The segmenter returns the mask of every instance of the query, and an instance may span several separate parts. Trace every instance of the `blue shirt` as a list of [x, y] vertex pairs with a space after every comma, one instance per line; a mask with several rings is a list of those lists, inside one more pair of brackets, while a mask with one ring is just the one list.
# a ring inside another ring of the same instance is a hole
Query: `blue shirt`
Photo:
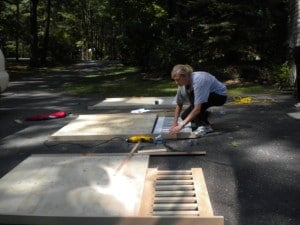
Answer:
[[[227, 94], [227, 90], [225, 85], [219, 81], [212, 75], [206, 72], [200, 71], [196, 72], [193, 72], [190, 77], [191, 81], [190, 90], [188, 91], [194, 91], [194, 104], [201, 104], [207, 102], [209, 97], [210, 93], [215, 93], [217, 94], [226, 96]], [[187, 90], [185, 86], [179, 86], [177, 92], [176, 99], [176, 103], [180, 105], [181, 105], [185, 102], [189, 101]]]

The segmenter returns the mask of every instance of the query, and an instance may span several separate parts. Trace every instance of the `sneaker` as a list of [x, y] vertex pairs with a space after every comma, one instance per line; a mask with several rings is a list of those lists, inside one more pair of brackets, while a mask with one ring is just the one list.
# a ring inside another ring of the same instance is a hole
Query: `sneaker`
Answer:
[[205, 126], [206, 133], [210, 133], [213, 132], [213, 127], [212, 129], [211, 125], [206, 125], [208, 126]]
[[197, 138], [198, 137], [199, 137], [211, 132], [213, 132], [213, 130], [211, 126], [209, 125], [205, 125], [207, 126], [199, 126], [195, 132], [194, 130], [194, 132]]

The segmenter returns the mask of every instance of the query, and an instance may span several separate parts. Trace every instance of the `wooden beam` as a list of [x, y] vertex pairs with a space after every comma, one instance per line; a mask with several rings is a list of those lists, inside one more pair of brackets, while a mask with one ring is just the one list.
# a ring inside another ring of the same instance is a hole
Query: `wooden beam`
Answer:
[[124, 138], [125, 139], [131, 136], [138, 135], [147, 135], [151, 134], [156, 120], [157, 118], [157, 114], [135, 114], [122, 113], [118, 114], [100, 114], [84, 115], [80, 115], [75, 119], [65, 126], [53, 134], [47, 139], [50, 141], [91, 141], [110, 140], [116, 137]]
[[213, 211], [210, 200], [206, 185], [205, 180], [202, 169], [200, 168], [191, 168], [195, 184], [195, 190], [197, 198], [198, 205], [198, 209], [200, 214], [200, 216], [213, 216]]
[[[201, 168], [193, 168], [190, 170], [179, 170], [175, 171], [169, 170], [160, 171], [156, 169], [150, 168], [147, 172], [141, 205], [140, 216], [151, 216], [155, 218], [160, 218], [155, 225], [159, 224], [170, 225], [178, 224], [183, 225], [197, 224], [198, 225], [224, 225], [224, 218], [221, 216], [214, 216], [213, 213], [202, 170]], [[170, 176], [176, 177], [179, 179], [161, 180], [157, 178], [162, 177], [168, 178]], [[166, 218], [177, 218], [179, 221], [162, 221]], [[180, 180], [187, 177], [189, 176], [189, 180]], [[190, 218], [195, 218], [195, 220], [190, 220]], [[146, 220], [143, 225], [147, 224]]]
[[139, 216], [151, 216], [152, 214], [154, 201], [155, 183], [156, 178], [157, 174], [157, 169], [155, 168], [148, 168], [144, 184], [144, 188], [142, 196], [141, 205], [139, 213]]
[[132, 149], [127, 157], [123, 160], [122, 161], [117, 167], [115, 170], [115, 175], [117, 174], [126, 163], [128, 163], [133, 156], [134, 154], [137, 150], [141, 143], [140, 141], [136, 143]]
[[133, 217], [62, 217], [40, 216], [24, 216], [6, 215], [8, 216], [1, 215], [0, 223], [9, 224], [19, 224], [42, 225], [100, 225], [131, 225], [135, 224], [144, 225], [224, 225], [224, 218], [221, 216], [204, 217], [190, 216], [155, 216]]
[[160, 198], [155, 198], [154, 201], [158, 203], [161, 202], [166, 203], [175, 202], [192, 203], [196, 203], [197, 201], [196, 197], [158, 197]]
[[206, 155], [206, 151], [151, 151], [145, 152], [141, 151], [136, 154], [145, 154], [153, 156], [160, 156], [177, 155]]

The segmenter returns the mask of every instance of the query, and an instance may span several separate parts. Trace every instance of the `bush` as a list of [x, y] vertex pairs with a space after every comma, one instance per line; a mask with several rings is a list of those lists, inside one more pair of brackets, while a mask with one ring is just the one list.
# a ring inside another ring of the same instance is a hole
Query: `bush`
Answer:
[[291, 86], [290, 81], [291, 74], [291, 70], [287, 61], [286, 62], [280, 65], [278, 65], [274, 66], [272, 75], [272, 82], [277, 86], [280, 88], [286, 87], [290, 87]]

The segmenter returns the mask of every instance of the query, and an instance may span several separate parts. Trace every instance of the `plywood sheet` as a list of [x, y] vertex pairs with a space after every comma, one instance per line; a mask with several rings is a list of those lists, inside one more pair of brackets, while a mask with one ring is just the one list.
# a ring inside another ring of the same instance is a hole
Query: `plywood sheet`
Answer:
[[155, 169], [148, 169], [145, 182], [145, 186], [143, 194], [143, 199], [140, 214], [145, 216], [154, 215], [176, 216], [177, 215], [185, 216], [192, 215], [202, 217], [207, 217], [214, 216], [203, 173], [201, 168], [193, 168], [190, 170], [177, 170], [163, 171]]
[[174, 97], [127, 97], [122, 98], [106, 98], [105, 100], [98, 103], [93, 106], [89, 106], [89, 109], [123, 109], [144, 108], [174, 108], [174, 107], [176, 103], [174, 99]]
[[147, 156], [133, 156], [117, 174], [114, 169], [124, 160], [124, 156], [100, 156], [94, 155], [90, 156], [74, 155], [33, 155], [25, 160], [0, 180], [0, 224], [5, 219], [10, 218], [11, 220], [19, 216], [35, 217], [86, 217], [138, 216], [143, 188], [149, 157]]
[[300, 119], [300, 112], [294, 112], [290, 113], [287, 113], [289, 116], [295, 119]]
[[[200, 168], [191, 168], [191, 170], [174, 170], [164, 171], [153, 168], [148, 168], [146, 176], [142, 204], [140, 212], [141, 216], [156, 216], [160, 218], [168, 217], [169, 218], [176, 218], [183, 224], [213, 225], [224, 225], [224, 218], [221, 216], [214, 216], [213, 210], [210, 201], [202, 169]], [[188, 218], [194, 218], [194, 221], [188, 221]]]
[[[160, 116], [157, 120], [153, 133], [155, 135], [161, 134], [159, 135], [161, 135], [163, 139], [174, 139], [179, 138], [177, 139], [193, 138], [197, 138], [195, 134], [192, 131], [191, 127], [191, 123], [188, 123], [178, 134], [174, 135], [170, 135], [169, 130], [173, 122], [174, 117], [170, 116]], [[181, 118], [179, 118], [178, 123], [182, 122]]]
[[224, 225], [224, 218], [220, 216], [206, 217], [184, 217], [180, 216], [168, 217], [117, 217], [76, 217], [78, 218], [70, 217], [56, 217], [56, 218], [45, 216], [41, 217], [21, 216], [8, 216], [4, 219], [6, 224], [11, 224], [11, 221], [14, 221], [14, 224], [19, 224], [42, 225], [101, 225], [136, 225], [134, 224], [141, 225], [139, 224], [146, 225]]
[[157, 115], [155, 114], [95, 114], [91, 115], [81, 115], [73, 121], [53, 134], [49, 138], [50, 141], [86, 141], [108, 140], [115, 137], [119, 137], [126, 138], [132, 135], [151, 134], [156, 121]]

